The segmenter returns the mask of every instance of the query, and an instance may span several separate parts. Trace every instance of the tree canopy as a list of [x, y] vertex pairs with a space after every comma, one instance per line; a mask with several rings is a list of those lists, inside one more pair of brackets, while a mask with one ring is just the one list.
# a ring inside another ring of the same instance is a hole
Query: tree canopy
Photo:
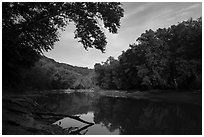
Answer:
[[21, 68], [27, 68], [34, 64], [38, 60], [40, 55], [42, 55], [43, 51], [47, 51], [53, 49], [55, 42], [59, 41], [60, 35], [60, 30], [64, 30], [67, 25], [71, 22], [75, 23], [76, 28], [75, 32], [75, 37], [78, 41], [82, 43], [85, 49], [91, 48], [95, 48], [100, 50], [104, 53], [107, 42], [104, 32], [104, 28], [108, 29], [110, 33], [117, 33], [117, 31], [120, 27], [120, 20], [123, 15], [123, 9], [120, 3], [112, 2], [45, 2], [2, 2], [2, 41], [3, 63], [3, 81], [9, 79], [12, 81], [16, 80], [17, 81], [20, 79], [18, 74]]
[[125, 51], [119, 56], [117, 60], [112, 59], [116, 63], [107, 63], [110, 58], [108, 59], [106, 63], [100, 64], [95, 64], [96, 80], [97, 80], [96, 84], [102, 88], [111, 89], [115, 88], [120, 89], [143, 89], [160, 88], [165, 89], [174, 88], [192, 88], [196, 89], [201, 88], [202, 60], [202, 17], [195, 20], [191, 19], [182, 22], [177, 25], [172, 25], [171, 27], [162, 29], [160, 28], [155, 31], [151, 30], [147, 30], [137, 39], [137, 43], [130, 44], [130, 48]]
[[110, 2], [112, 3], [96, 2], [98, 3], [88, 2], [65, 2], [67, 3], [44, 2], [38, 3], [34, 2], [30, 3], [26, 2], [18, 2], [10, 3], [4, 2], [2, 9], [3, 13], [2, 24], [3, 30], [3, 34], [13, 34], [11, 35], [4, 35], [4, 44], [7, 44], [8, 40], [12, 35], [14, 43], [32, 47], [36, 51], [41, 52], [44, 50], [46, 51], [52, 49], [55, 42], [59, 40], [59, 29], [64, 29], [70, 22], [74, 22], [76, 27], [75, 34], [75, 38], [78, 38], [80, 42], [84, 45], [84, 48], [93, 47], [104, 52], [106, 43], [106, 38], [99, 22], [99, 20], [103, 21], [104, 27], [108, 29], [112, 33], [117, 33], [117, 31], [120, 26], [120, 20], [123, 15], [123, 10], [120, 3]]

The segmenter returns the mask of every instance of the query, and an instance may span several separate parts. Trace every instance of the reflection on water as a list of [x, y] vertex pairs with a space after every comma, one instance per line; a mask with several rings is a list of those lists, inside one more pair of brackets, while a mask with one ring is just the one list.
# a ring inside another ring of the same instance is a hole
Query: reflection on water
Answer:
[[[69, 94], [62, 94], [50, 95], [44, 98], [42, 103], [51, 111], [71, 115], [80, 115], [80, 118], [86, 121], [95, 123], [94, 125], [90, 126], [83, 130], [84, 133], [89, 134], [104, 134], [124, 134], [128, 135], [135, 134], [194, 134], [201, 134], [202, 124], [202, 110], [200, 106], [191, 105], [187, 104], [172, 104], [157, 102], [153, 102], [146, 100], [140, 100], [120, 98], [107, 97], [103, 97], [93, 96], [93, 94], [75, 93]], [[72, 119], [68, 118], [64, 118], [54, 123], [64, 128], [77, 127], [83, 127], [88, 125]], [[42, 99], [38, 100], [42, 102]]]
[[97, 123], [101, 122], [111, 131], [116, 129], [120, 129], [120, 134], [201, 134], [201, 109], [200, 107], [181, 104], [173, 104], [161, 103], [151, 102], [147, 100], [122, 99], [103, 97], [98, 100], [97, 106], [97, 110], [94, 116], [94, 121]]
[[[99, 124], [95, 124], [92, 126], [88, 127], [88, 129], [86, 133], [88, 135], [111, 135], [109, 134], [118, 135], [119, 133], [119, 129], [113, 130], [115, 131], [111, 131], [102, 123], [97, 123]], [[64, 128], [76, 127], [81, 128], [85, 127], [88, 124], [85, 124], [76, 120], [69, 118], [65, 118], [60, 120], [59, 120], [54, 123], [55, 124], [56, 124]], [[84, 120], [89, 122], [93, 122], [94, 124], [94, 113], [92, 112], [88, 112], [88, 113], [80, 115], [80, 118]], [[80, 132], [85, 132], [83, 131], [87, 129], [85, 129]]]
[[94, 123], [94, 118], [93, 120], [94, 114], [93, 112], [88, 112], [88, 113], [80, 115], [80, 118], [86, 121]]

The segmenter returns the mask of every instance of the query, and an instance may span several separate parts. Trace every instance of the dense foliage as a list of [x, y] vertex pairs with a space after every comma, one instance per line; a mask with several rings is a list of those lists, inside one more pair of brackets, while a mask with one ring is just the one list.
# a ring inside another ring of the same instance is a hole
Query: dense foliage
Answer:
[[130, 48], [124, 52], [119, 56], [117, 60], [112, 57], [108, 58], [107, 62], [100, 64], [95, 64], [96, 83], [99, 87], [107, 89], [146, 89], [159, 88], [163, 89], [178, 88], [182, 88], [187, 89], [191, 88], [196, 89], [201, 88], [202, 84], [201, 82], [202, 80], [202, 17], [195, 20], [191, 19], [182, 22], [177, 25], [172, 25], [171, 27], [162, 29], [160, 28], [155, 31], [149, 29], [138, 38], [136, 43], [130, 45]]
[[2, 42], [3, 82], [3, 88], [20, 84], [22, 78], [19, 74], [23, 69], [31, 67], [40, 57], [43, 53], [43, 51], [47, 51], [52, 49], [56, 41], [59, 41], [59, 31], [64, 30], [67, 25], [71, 22], [75, 23], [76, 28], [75, 32], [75, 36], [83, 45], [85, 49], [94, 47], [104, 52], [106, 44], [107, 44], [106, 37], [102, 28], [103, 27], [107, 29], [112, 33], [117, 33], [117, 31], [120, 26], [120, 20], [123, 15], [123, 10], [120, 3], [110, 2], [107, 3], [103, 2], [58, 2], [2, 2]]
[[93, 70], [91, 69], [81, 67], [73, 66], [66, 64], [57, 62], [44, 56], [42, 57], [41, 57], [39, 61], [37, 61], [33, 67], [32, 66], [30, 70], [25, 69], [21, 74], [22, 80], [20, 87], [25, 89], [25, 88], [42, 90], [43, 89], [66, 89], [70, 88], [75, 89], [79, 88], [86, 89], [91, 88], [93, 85], [92, 80], [93, 74]]

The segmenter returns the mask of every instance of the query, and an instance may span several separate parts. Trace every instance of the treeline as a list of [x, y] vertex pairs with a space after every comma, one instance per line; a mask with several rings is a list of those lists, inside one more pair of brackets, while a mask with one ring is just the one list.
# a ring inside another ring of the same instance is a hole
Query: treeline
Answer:
[[134, 89], [195, 89], [201, 89], [202, 83], [202, 19], [201, 17], [196, 20], [191, 19], [182, 22], [176, 25], [172, 25], [171, 27], [162, 29], [160, 28], [155, 31], [151, 30], [147, 30], [138, 38], [136, 43], [130, 44], [130, 48], [125, 51], [124, 50], [117, 60], [110, 56], [105, 63], [99, 64], [95, 64], [95, 77], [96, 83], [100, 88], [107, 89], [125, 89], [129, 90]]
[[87, 89], [92, 87], [93, 86], [92, 81], [93, 74], [93, 70], [88, 68], [73, 66], [66, 64], [57, 62], [52, 59], [48, 58], [44, 56], [41, 56], [39, 60], [34, 65], [34, 66], [29, 69], [25, 69], [21, 68], [21, 70], [19, 74], [18, 75], [20, 81], [12, 83], [8, 83], [11, 89], [17, 89], [23, 90], [34, 89], [38, 90], [53, 89], [69, 89], [67, 88], [76, 89], [80, 88], [83, 89]]

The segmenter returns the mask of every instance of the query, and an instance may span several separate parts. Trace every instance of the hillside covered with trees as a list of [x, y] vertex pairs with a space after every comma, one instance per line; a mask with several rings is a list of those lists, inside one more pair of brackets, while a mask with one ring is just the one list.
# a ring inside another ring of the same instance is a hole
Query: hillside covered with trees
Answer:
[[18, 82], [22, 84], [20, 86], [15, 84], [17, 83], [13, 83], [14, 85], [11, 85], [12, 83], [10, 83], [11, 87], [12, 86], [19, 86], [15, 89], [34, 89], [38, 90], [53, 89], [69, 89], [69, 88], [73, 89], [77, 89], [79, 88], [84, 89], [91, 88], [93, 85], [92, 81], [93, 75], [93, 70], [88, 68], [82, 67], [73, 66], [68, 64], [56, 62], [55, 60], [43, 56], [34, 64], [35, 65], [28, 70], [28, 69], [21, 70], [21, 73], [18, 75], [21, 77], [21, 81]]
[[95, 64], [96, 81], [96, 85], [103, 89], [126, 89], [130, 90], [135, 89], [201, 89], [202, 85], [202, 19], [201, 17], [196, 20], [191, 19], [182, 22], [176, 25], [173, 25], [168, 28], [160, 28], [155, 31], [151, 30], [147, 30], [138, 38], [136, 43], [130, 44], [129, 48], [120, 55], [117, 60], [110, 56], [105, 63], [99, 64]]

